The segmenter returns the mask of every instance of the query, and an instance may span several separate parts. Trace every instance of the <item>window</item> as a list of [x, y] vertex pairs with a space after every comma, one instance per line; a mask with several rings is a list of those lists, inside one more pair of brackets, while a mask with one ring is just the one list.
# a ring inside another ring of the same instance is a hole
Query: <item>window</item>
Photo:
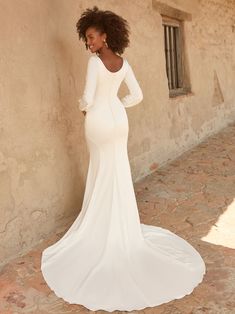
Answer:
[[182, 34], [183, 33], [182, 28], [182, 22], [179, 20], [164, 16], [162, 16], [163, 25], [164, 29], [164, 43], [165, 53], [166, 69], [167, 79], [168, 77], [169, 96], [172, 97], [189, 92], [190, 90], [187, 77], [185, 71], [186, 68], [183, 63], [185, 59], [184, 56], [184, 50]]

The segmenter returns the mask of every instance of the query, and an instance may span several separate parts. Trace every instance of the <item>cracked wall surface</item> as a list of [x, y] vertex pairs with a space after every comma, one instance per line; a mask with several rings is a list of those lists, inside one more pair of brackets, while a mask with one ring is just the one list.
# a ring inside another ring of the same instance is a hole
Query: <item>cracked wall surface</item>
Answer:
[[[235, 75], [235, 3], [231, 0], [194, 0], [190, 1], [184, 0], [145, 1], [137, 0], [108, 1], [42, 0], [37, 1], [23, 0], [6, 1], [0, 0], [0, 13], [2, 26], [0, 30], [0, 70], [2, 74], [0, 78], [0, 256], [1, 263], [17, 255], [22, 254], [35, 244], [52, 234], [56, 227], [64, 224], [65, 220], [74, 220], [81, 209], [89, 158], [84, 135], [84, 116], [79, 110], [77, 101], [83, 92], [87, 60], [91, 54], [79, 40], [75, 25], [82, 11], [96, 4], [102, 9], [110, 9], [127, 19], [131, 27], [130, 46], [125, 51], [123, 56], [130, 62], [143, 91], [144, 99], [140, 104], [127, 110], [129, 121], [129, 136], [128, 149], [134, 182], [138, 180], [197, 144], [210, 135], [218, 131], [235, 119], [235, 91], [234, 87]], [[162, 4], [166, 5], [170, 12], [177, 9], [180, 16], [192, 16], [184, 25], [185, 47], [192, 93], [169, 99], [169, 94], [165, 67], [164, 40], [161, 16], [158, 10]], [[120, 98], [129, 91], [123, 83], [119, 92]]]

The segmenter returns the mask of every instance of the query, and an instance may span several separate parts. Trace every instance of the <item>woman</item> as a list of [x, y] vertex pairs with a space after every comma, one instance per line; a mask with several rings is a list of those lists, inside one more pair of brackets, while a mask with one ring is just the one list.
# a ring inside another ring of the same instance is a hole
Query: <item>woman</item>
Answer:
[[[205, 273], [205, 264], [199, 253], [185, 240], [168, 230], [155, 226], [140, 223], [137, 205], [132, 180], [127, 148], [129, 126], [125, 108], [137, 105], [143, 100], [143, 94], [132, 69], [127, 59], [120, 56], [129, 43], [129, 33], [127, 21], [110, 11], [102, 11], [95, 6], [83, 13], [76, 26], [79, 36], [94, 55], [90, 56], [88, 63], [84, 93], [79, 100], [79, 109], [85, 114], [85, 135], [90, 154], [89, 165], [83, 202], [81, 210], [77, 218], [69, 229], [60, 240], [43, 251], [41, 269], [48, 286], [60, 297], [71, 304], [81, 304], [91, 310], [103, 310], [110, 311], [119, 310], [130, 311], [151, 307], [177, 299], [191, 293], [194, 288], [201, 282]], [[120, 100], [117, 95], [119, 87], [123, 80], [128, 85], [129, 93]]]

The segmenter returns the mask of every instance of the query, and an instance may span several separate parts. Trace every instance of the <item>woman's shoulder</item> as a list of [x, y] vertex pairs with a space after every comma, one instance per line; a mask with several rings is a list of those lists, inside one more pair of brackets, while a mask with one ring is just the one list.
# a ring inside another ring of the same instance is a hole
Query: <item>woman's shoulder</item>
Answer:
[[97, 57], [96, 55], [92, 55], [90, 56], [89, 57], [87, 63], [88, 67], [90, 67], [94, 69], [94, 68], [98, 68], [98, 62]]
[[93, 62], [97, 60], [97, 55], [91, 55], [90, 57], [89, 55], [88, 62]]
[[[99, 59], [101, 58], [97, 55], [93, 55], [89, 56], [88, 62], [89, 61], [94, 61]], [[129, 64], [127, 58], [125, 57], [119, 57], [123, 59], [123, 63], [124, 61], [125, 63]]]
[[[99, 56], [95, 54], [96, 55], [93, 55], [89, 56], [88, 61], [88, 65], [93, 68], [98, 69], [101, 65], [102, 61]], [[130, 65], [127, 58], [125, 57], [120, 57], [123, 59], [123, 63], [121, 69], [118, 71], [116, 72], [121, 72], [121, 70], [128, 71], [131, 66]]]

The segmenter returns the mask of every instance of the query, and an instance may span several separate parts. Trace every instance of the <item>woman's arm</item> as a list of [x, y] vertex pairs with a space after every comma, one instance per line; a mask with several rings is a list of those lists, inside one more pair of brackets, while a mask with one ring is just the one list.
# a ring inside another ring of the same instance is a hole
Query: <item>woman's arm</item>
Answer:
[[94, 97], [97, 83], [98, 71], [98, 66], [97, 61], [94, 56], [91, 56], [88, 61], [86, 76], [85, 85], [84, 91], [82, 97], [78, 100], [79, 104], [79, 109], [82, 111], [88, 111], [88, 110], [93, 104]]
[[125, 76], [124, 81], [127, 85], [130, 93], [121, 99], [121, 101], [126, 108], [134, 106], [141, 102], [143, 98], [143, 94], [138, 82], [131, 67], [128, 62], [128, 68]]

